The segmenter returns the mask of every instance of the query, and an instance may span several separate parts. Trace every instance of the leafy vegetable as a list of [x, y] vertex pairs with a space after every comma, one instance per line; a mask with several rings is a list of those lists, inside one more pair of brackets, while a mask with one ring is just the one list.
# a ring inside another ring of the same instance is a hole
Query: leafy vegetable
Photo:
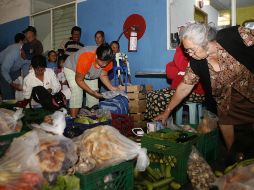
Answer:
[[80, 181], [78, 177], [69, 175], [65, 175], [63, 176], [58, 176], [56, 182], [54, 186], [44, 185], [42, 189], [45, 190], [80, 190]]

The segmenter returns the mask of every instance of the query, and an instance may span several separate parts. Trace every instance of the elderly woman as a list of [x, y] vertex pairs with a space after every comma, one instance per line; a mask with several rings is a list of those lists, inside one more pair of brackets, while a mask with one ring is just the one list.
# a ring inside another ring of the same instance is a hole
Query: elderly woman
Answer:
[[176, 90], [176, 92], [169, 103], [165, 111], [155, 118], [157, 120], [165, 121], [171, 113], [174, 108], [189, 94], [195, 85], [200, 80], [204, 87], [206, 95], [207, 109], [218, 114], [220, 128], [229, 151], [234, 141], [234, 125], [252, 123], [254, 122], [254, 74], [253, 76], [254, 66], [252, 63], [254, 59], [254, 31], [250, 29], [235, 26], [221, 30], [217, 33], [215, 29], [207, 25], [198, 23], [194, 23], [186, 27], [182, 36], [182, 41], [186, 52], [191, 56], [190, 65], [187, 69], [183, 80]]

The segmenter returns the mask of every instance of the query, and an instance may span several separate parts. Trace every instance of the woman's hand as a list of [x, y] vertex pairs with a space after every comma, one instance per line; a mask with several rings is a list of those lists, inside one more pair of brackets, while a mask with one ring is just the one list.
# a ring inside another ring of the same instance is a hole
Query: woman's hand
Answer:
[[22, 85], [11, 82], [13, 83], [10, 84], [12, 87], [13, 88], [17, 91], [23, 91], [23, 89]]
[[97, 91], [94, 91], [93, 95], [94, 97], [99, 99], [103, 98], [103, 95]]
[[164, 112], [162, 113], [153, 119], [156, 121], [161, 121], [162, 124], [165, 125], [168, 118], [170, 114], [168, 112]]

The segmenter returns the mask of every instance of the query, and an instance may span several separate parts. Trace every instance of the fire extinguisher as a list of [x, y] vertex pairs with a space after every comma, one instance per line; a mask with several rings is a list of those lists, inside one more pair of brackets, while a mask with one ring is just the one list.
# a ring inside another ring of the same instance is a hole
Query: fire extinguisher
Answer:
[[129, 39], [128, 46], [128, 51], [131, 52], [135, 52], [137, 51], [138, 35], [137, 31], [135, 27], [131, 27]]

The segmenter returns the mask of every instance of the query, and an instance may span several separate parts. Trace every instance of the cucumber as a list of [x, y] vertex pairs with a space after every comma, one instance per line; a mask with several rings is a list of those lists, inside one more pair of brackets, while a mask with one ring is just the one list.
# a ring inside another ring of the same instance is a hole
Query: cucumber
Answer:
[[161, 180], [152, 184], [153, 188], [156, 188], [167, 185], [168, 184], [171, 182], [172, 182], [173, 178], [168, 178]]
[[165, 178], [170, 178], [171, 176], [171, 166], [169, 165], [167, 165], [165, 171]]
[[170, 186], [175, 190], [177, 190], [181, 188], [181, 185], [178, 183], [174, 181], [170, 183]]

